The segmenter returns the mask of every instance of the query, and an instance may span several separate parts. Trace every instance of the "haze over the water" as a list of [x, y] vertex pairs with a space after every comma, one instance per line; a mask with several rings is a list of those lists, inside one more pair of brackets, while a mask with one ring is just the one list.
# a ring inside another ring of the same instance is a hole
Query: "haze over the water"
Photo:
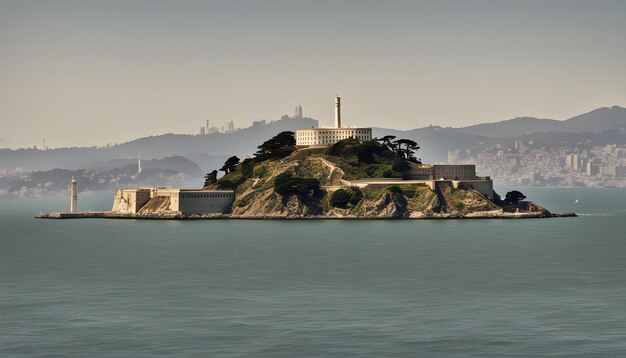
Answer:
[[456, 127], [523, 116], [563, 119], [603, 106], [626, 105], [626, 1], [606, 1], [266, 1], [5, 1], [0, 2], [0, 138], [27, 145], [40, 144], [44, 135], [51, 147], [102, 144], [167, 132], [196, 133], [208, 118], [215, 127], [232, 119], [239, 128], [259, 119], [276, 119], [301, 104], [306, 115], [320, 120], [322, 125], [332, 124], [334, 95], [343, 97], [343, 117], [347, 125], [378, 126], [406, 129], [433, 124]]

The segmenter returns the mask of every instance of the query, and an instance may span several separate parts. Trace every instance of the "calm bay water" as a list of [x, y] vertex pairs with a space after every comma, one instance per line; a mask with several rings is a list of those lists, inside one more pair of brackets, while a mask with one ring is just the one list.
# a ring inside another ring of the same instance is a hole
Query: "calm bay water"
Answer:
[[[0, 356], [134, 357], [171, 356], [270, 357], [499, 357], [511, 355], [518, 357], [625, 357], [626, 349], [626, 189], [524, 189], [529, 198], [554, 211], [572, 210], [582, 214], [577, 218], [538, 220], [362, 221], [226, 221], [38, 220], [32, 218], [37, 212], [67, 208], [67, 198], [0, 200]], [[79, 196], [79, 208], [110, 209], [112, 196]]]

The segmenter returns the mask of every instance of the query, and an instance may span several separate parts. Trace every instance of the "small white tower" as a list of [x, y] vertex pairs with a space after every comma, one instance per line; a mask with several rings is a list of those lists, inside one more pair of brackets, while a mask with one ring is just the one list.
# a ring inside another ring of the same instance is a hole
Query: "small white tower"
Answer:
[[70, 194], [71, 198], [70, 207], [70, 212], [76, 212], [77, 210], [77, 183], [75, 177], [76, 176], [72, 176], [70, 187]]
[[341, 106], [340, 101], [340, 97], [337, 96], [335, 99], [335, 105], [336, 103], [335, 110], [335, 127], [337, 128], [341, 128], [341, 115], [340, 108]]
[[138, 167], [136, 176], [140, 174], [142, 170], [141, 165], [141, 158], [142, 157], [138, 156], [138, 163], [137, 161]]

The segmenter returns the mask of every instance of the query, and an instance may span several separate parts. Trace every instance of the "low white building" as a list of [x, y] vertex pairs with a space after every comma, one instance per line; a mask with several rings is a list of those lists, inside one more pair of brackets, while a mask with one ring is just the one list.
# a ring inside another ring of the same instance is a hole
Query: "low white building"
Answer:
[[351, 138], [367, 141], [372, 139], [372, 128], [311, 128], [309, 129], [299, 129], [295, 131], [296, 139], [296, 145], [301, 146], [326, 146], [331, 145], [341, 140]]
[[297, 129], [295, 133], [296, 145], [299, 146], [329, 146], [343, 139], [354, 138], [363, 141], [372, 140], [372, 128], [354, 128], [342, 127], [341, 122], [340, 97], [336, 97], [335, 102], [335, 127], [331, 128], [315, 128]]
[[430, 180], [451, 179], [455, 180], [462, 179], [477, 179], [475, 165], [471, 164], [411, 164], [408, 174], [408, 178], [418, 180]]
[[225, 213], [229, 211], [235, 198], [235, 193], [231, 190], [217, 190], [158, 188], [125, 188], [116, 190], [112, 211], [119, 213], [143, 213], [147, 214], [170, 213], [199, 214], [206, 213]]

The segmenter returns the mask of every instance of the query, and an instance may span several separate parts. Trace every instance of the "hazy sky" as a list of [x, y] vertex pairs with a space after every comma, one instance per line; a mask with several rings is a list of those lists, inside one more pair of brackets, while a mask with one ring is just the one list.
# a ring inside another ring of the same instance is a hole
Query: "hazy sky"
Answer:
[[53, 1], [0, 1], [0, 138], [28, 145], [40, 144], [44, 135], [51, 146], [98, 145], [168, 132], [195, 134], [208, 118], [215, 126], [232, 119], [239, 128], [259, 119], [277, 119], [301, 103], [305, 115], [320, 119], [322, 125], [332, 125], [334, 95], [342, 96], [344, 122], [351, 125], [378, 126], [406, 129], [428, 125], [459, 126], [523, 116], [563, 119], [603, 106], [626, 105], [626, 1], [526, 1], [293, 1]]

